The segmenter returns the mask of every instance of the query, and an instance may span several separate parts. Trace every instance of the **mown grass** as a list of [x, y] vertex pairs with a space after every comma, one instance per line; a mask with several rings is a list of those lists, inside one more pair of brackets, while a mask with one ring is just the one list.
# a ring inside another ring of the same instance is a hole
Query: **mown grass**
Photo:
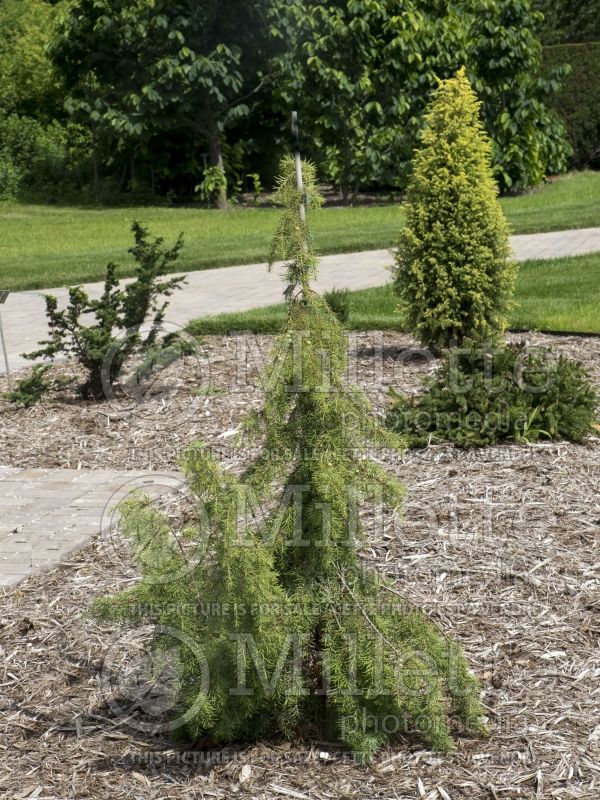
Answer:
[[[533, 330], [600, 334], [600, 253], [545, 261], [530, 261], [520, 263], [515, 302], [516, 306], [509, 320], [512, 330]], [[377, 330], [402, 329], [403, 322], [398, 310], [398, 299], [390, 285], [350, 293], [350, 317], [348, 328], [352, 330]], [[203, 318], [190, 322], [189, 329], [194, 335], [213, 334], [226, 334], [237, 331], [252, 331], [258, 333], [274, 333], [282, 328], [285, 311], [283, 304], [248, 311]]]
[[[136, 219], [171, 242], [183, 231], [186, 244], [177, 269], [194, 270], [238, 264], [262, 262], [266, 259], [271, 236], [280, 212], [273, 208], [233, 208], [226, 212], [208, 210], [138, 207], [133, 208], [103, 209], [15, 204], [0, 204], [0, 289], [40, 289], [103, 279], [107, 262], [117, 262], [121, 277], [131, 274], [133, 262], [126, 252], [131, 243], [130, 223]], [[525, 196], [501, 199], [501, 203], [514, 233], [520, 233], [600, 226], [600, 173], [585, 172], [569, 174]], [[313, 217], [311, 223], [318, 249], [323, 254], [393, 247], [404, 218], [401, 205], [351, 208], [328, 208]]]
[[[47, 288], [103, 279], [106, 264], [111, 261], [119, 265], [118, 274], [123, 277], [132, 274], [133, 260], [126, 252], [132, 244], [131, 223], [137, 219], [154, 234], [162, 236], [170, 243], [183, 231], [185, 246], [176, 267], [178, 272], [266, 261], [270, 240], [280, 214], [276, 208], [234, 208], [225, 212], [201, 209], [145, 208], [105, 209], [101, 210], [15, 205], [0, 206], [0, 288], [13, 290]], [[393, 206], [325, 209], [312, 217], [311, 225], [321, 253], [358, 251], [390, 246], [404, 219], [401, 206]]]

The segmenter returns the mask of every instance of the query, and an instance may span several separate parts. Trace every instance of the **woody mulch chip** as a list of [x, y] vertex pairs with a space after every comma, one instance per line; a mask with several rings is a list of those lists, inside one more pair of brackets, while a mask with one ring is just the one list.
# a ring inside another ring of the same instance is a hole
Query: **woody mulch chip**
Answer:
[[[275, 740], [226, 748], [177, 746], [162, 732], [154, 733], [125, 713], [106, 684], [107, 664], [127, 659], [132, 642], [127, 630], [94, 621], [87, 613], [93, 598], [121, 590], [137, 580], [127, 542], [99, 538], [59, 568], [29, 578], [0, 596], [0, 705], [0, 797], [120, 800], [127, 798], [345, 798], [511, 800], [518, 798], [599, 798], [600, 789], [600, 439], [591, 435], [585, 444], [552, 443], [512, 445], [466, 451], [443, 445], [398, 454], [382, 453], [378, 458], [408, 487], [403, 519], [366, 511], [367, 541], [361, 556], [370, 567], [393, 579], [392, 599], [402, 597], [421, 606], [442, 629], [459, 640], [483, 686], [490, 735], [482, 740], [457, 734], [455, 753], [427, 752], [417, 740], [399, 739], [369, 767], [360, 767], [333, 743], [297, 739], [290, 743]], [[173, 470], [183, 446], [198, 437], [208, 443], [226, 466], [237, 470], [249, 454], [235, 451], [233, 436], [247, 409], [261, 404], [255, 371], [268, 349], [269, 337], [216, 337], [205, 340], [198, 351], [163, 370], [154, 381], [109, 404], [82, 402], [75, 393], [55, 394], [30, 410], [0, 405], [0, 461], [7, 466], [63, 467]], [[352, 337], [350, 377], [366, 389], [378, 414], [384, 412], [390, 384], [401, 391], [416, 391], [422, 376], [435, 365], [406, 350], [414, 344], [401, 334], [371, 332]], [[600, 339], [530, 335], [528, 340], [582, 360], [600, 386]], [[189, 513], [189, 498], [182, 493], [162, 501], [175, 522]], [[64, 376], [78, 377], [66, 363], [56, 368]]]

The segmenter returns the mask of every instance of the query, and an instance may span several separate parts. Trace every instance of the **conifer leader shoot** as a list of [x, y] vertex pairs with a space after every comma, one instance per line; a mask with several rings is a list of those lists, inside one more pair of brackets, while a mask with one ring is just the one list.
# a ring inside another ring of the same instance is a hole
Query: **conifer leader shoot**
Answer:
[[[180, 646], [177, 651], [177, 729], [192, 741], [230, 742], [280, 734], [286, 737], [332, 737], [348, 746], [359, 760], [366, 761], [396, 734], [416, 733], [433, 749], [451, 749], [450, 714], [472, 732], [483, 731], [479, 689], [458, 644], [448, 639], [422, 612], [401, 601], [386, 582], [363, 566], [356, 551], [363, 538], [359, 509], [366, 500], [399, 510], [404, 489], [366, 456], [368, 449], [401, 446], [401, 439], [378, 424], [362, 391], [343, 384], [348, 347], [342, 327], [321, 297], [309, 287], [318, 265], [307, 224], [298, 213], [307, 199], [309, 212], [320, 204], [313, 165], [304, 164], [304, 195], [297, 189], [293, 158], [285, 158], [276, 198], [285, 208], [274, 238], [272, 257], [286, 260], [287, 323], [263, 378], [265, 406], [246, 421], [243, 434], [261, 441], [260, 453], [239, 478], [222, 470], [201, 445], [192, 446], [183, 461], [192, 491], [204, 512], [185, 534], [203, 556], [188, 562], [166, 518], [141, 497], [124, 504], [122, 531], [138, 545], [142, 578], [131, 590], [99, 602], [97, 610], [104, 619], [157, 624], [157, 643], [174, 652], [166, 631], [176, 629], [191, 646]], [[217, 614], [200, 614], [198, 607], [225, 609]]]

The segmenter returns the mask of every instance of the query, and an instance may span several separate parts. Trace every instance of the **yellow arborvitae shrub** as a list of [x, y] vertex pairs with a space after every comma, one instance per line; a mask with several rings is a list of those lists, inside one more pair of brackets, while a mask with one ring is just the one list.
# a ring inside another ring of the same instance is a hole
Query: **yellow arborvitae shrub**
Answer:
[[395, 258], [395, 287], [402, 299], [409, 326], [422, 343], [436, 351], [455, 343], [460, 345], [464, 338], [492, 338], [502, 332], [507, 324], [506, 316], [514, 289], [516, 268], [509, 260], [510, 251], [508, 227], [499, 204], [491, 167], [491, 145], [480, 120], [480, 104], [462, 67], [455, 77], [441, 82], [427, 110], [420, 146], [414, 157], [414, 168], [408, 191], [408, 225], [402, 230]]

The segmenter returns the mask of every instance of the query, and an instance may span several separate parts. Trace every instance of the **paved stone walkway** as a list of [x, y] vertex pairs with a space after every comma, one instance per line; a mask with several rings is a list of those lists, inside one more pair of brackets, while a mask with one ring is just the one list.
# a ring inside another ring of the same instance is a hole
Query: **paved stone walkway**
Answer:
[[[187, 274], [188, 284], [173, 296], [167, 314], [167, 323], [175, 327], [184, 325], [193, 318], [225, 312], [239, 311], [278, 303], [283, 298], [279, 267], [269, 274], [264, 264], [249, 265], [193, 272]], [[35, 349], [39, 341], [48, 334], [44, 310], [43, 292], [23, 292], [10, 295], [5, 305], [0, 307], [6, 335], [11, 369], [31, 365], [21, 357], [22, 353]], [[393, 260], [388, 250], [371, 251], [322, 257], [316, 288], [322, 291], [333, 287], [359, 289], [382, 285], [388, 281], [390, 276], [387, 268]], [[600, 251], [600, 228], [587, 229], [514, 236], [512, 242], [514, 257], [519, 260], [555, 258]], [[102, 283], [84, 285], [91, 296], [98, 297], [102, 289]], [[58, 297], [60, 306], [67, 300], [67, 289], [47, 290]], [[0, 356], [0, 375], [5, 371], [3, 361]]]
[[116, 505], [133, 491], [140, 489], [156, 498], [168, 492], [176, 491], [182, 484], [182, 478], [177, 473], [121, 472], [106, 470], [73, 470], [21, 469], [0, 467], [0, 587], [11, 586], [33, 572], [51, 568], [88, 543], [94, 535], [101, 534], [110, 548], [116, 531]]

